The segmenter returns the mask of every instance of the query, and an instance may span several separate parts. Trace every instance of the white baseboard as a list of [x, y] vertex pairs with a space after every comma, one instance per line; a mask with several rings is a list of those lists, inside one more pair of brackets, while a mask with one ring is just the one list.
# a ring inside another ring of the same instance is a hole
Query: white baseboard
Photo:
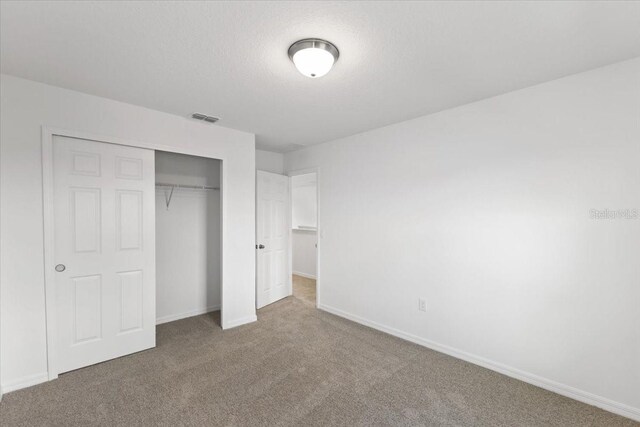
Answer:
[[613, 401], [609, 399], [530, 373], [475, 355], [404, 332], [346, 312], [320, 303], [317, 308], [338, 316], [389, 334], [397, 337], [451, 356], [483, 367], [556, 393], [628, 418], [640, 422], [640, 408], [635, 408], [625, 404]]
[[2, 390], [3, 394], [9, 393], [13, 391], [39, 384], [48, 381], [48, 374], [49, 373], [46, 372], [27, 376], [11, 381], [2, 384]]
[[158, 325], [182, 319], [207, 313], [220, 310], [220, 305], [210, 306], [210, 307], [193, 310], [186, 312], [175, 314], [167, 315], [156, 319], [156, 325]]
[[257, 317], [254, 313], [254, 315], [248, 316], [243, 318], [237, 319], [227, 322], [222, 325], [223, 330], [234, 328], [239, 326], [257, 321]]
[[302, 277], [316, 280], [316, 275], [313, 275], [301, 272], [296, 271], [292, 271], [292, 274], [295, 275], [300, 276]]

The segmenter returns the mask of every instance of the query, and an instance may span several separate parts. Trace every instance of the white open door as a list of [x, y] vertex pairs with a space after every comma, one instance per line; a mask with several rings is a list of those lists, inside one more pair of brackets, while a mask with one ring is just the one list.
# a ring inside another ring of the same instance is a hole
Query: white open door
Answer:
[[291, 295], [290, 278], [288, 274], [289, 253], [289, 177], [267, 172], [257, 171], [257, 228], [256, 232], [257, 240], [256, 244], [257, 256], [257, 293], [256, 304], [259, 308]]
[[150, 150], [57, 136], [53, 139], [55, 292], [57, 340], [56, 350], [59, 373], [65, 372], [149, 348], [155, 346], [155, 177], [154, 151]]

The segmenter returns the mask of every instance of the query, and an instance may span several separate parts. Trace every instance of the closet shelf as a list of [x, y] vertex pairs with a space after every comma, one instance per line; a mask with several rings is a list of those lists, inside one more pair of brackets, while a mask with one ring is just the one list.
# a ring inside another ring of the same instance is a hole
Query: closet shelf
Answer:
[[313, 232], [317, 231], [317, 227], [313, 226], [309, 226], [299, 225], [296, 227], [291, 228], [296, 231], [313, 231]]
[[165, 183], [156, 183], [156, 187], [160, 187], [181, 188], [190, 189], [211, 190], [219, 190], [219, 187], [206, 186], [190, 185], [183, 184]]
[[[219, 187], [206, 186], [188, 185], [184, 184], [164, 183], [156, 183], [156, 187], [165, 188], [165, 199], [166, 209], [168, 210], [170, 205], [173, 193], [176, 188], [181, 189], [208, 190], [219, 190]], [[170, 191], [167, 195], [167, 189], [170, 189]]]

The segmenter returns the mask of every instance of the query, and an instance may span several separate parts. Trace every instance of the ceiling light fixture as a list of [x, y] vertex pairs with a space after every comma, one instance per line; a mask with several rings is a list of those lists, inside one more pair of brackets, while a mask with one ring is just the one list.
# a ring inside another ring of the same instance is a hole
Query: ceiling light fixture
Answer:
[[321, 77], [329, 72], [334, 64], [339, 59], [339, 52], [336, 46], [329, 42], [324, 40], [312, 38], [297, 41], [289, 47], [288, 54], [290, 58], [300, 73], [308, 77], [313, 78]]

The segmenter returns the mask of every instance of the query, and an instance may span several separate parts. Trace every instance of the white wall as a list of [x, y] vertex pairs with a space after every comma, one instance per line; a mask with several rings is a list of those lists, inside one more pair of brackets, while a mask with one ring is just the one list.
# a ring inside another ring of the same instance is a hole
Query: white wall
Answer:
[[[402, 123], [286, 154], [285, 171], [319, 167], [321, 227], [322, 308], [432, 347], [640, 420], [640, 219], [590, 220], [590, 209], [640, 209], [640, 59], [635, 59]], [[418, 297], [427, 299], [427, 313], [418, 311]]]
[[[221, 279], [220, 190], [208, 190], [174, 189], [168, 208], [166, 202], [171, 190], [167, 188], [157, 188], [156, 194], [156, 316], [159, 324], [219, 309], [221, 302]], [[157, 151], [155, 156], [156, 182], [220, 187], [220, 160]]]
[[292, 267], [293, 273], [301, 276], [315, 279], [317, 275], [316, 266], [316, 262], [317, 258], [315, 245], [317, 241], [317, 234], [315, 231], [299, 230], [294, 229], [292, 232]]
[[256, 160], [256, 169], [260, 170], [274, 173], [283, 174], [284, 166], [284, 158], [283, 154], [261, 150], [255, 150]]
[[41, 125], [115, 137], [138, 143], [142, 146], [168, 151], [182, 151], [188, 154], [223, 159], [222, 202], [225, 221], [223, 228], [223, 298], [222, 323], [225, 328], [255, 320], [255, 140], [254, 135], [196, 121], [102, 98], [2, 75], [0, 81], [1, 120], [0, 149], [0, 226], [2, 258], [0, 262], [2, 363], [1, 376], [3, 392], [46, 380], [46, 354], [43, 245]]
[[310, 174], [296, 175], [291, 177], [292, 199], [292, 229], [303, 228], [308, 229], [317, 227], [317, 181], [315, 172]]

